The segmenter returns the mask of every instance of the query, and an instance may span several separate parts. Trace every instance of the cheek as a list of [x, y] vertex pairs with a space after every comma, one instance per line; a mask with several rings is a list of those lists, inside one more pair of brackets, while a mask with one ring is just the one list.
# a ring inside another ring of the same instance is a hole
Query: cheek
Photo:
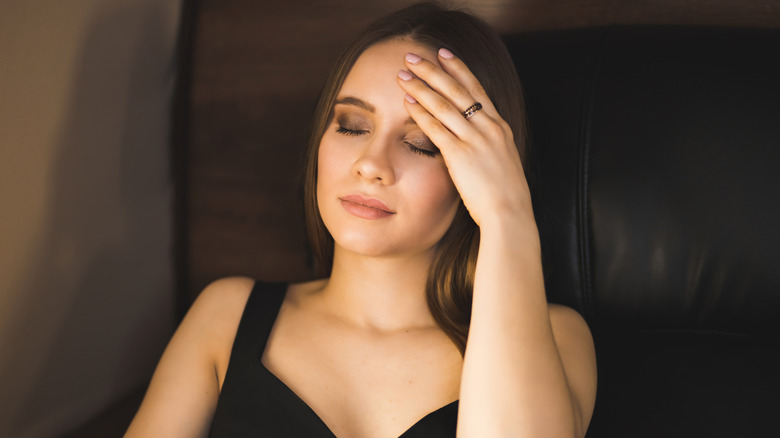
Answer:
[[415, 186], [415, 191], [422, 194], [419, 198], [420, 205], [425, 207], [427, 213], [440, 219], [449, 224], [456, 211], [459, 204], [460, 198], [445, 168], [436, 170], [427, 172], [419, 178]]
[[326, 135], [322, 140], [318, 151], [317, 176], [317, 184], [318, 192], [322, 189], [327, 187], [328, 183], [333, 179], [337, 172], [339, 163], [340, 163], [344, 160], [336, 155], [338, 148], [335, 148], [333, 142]]

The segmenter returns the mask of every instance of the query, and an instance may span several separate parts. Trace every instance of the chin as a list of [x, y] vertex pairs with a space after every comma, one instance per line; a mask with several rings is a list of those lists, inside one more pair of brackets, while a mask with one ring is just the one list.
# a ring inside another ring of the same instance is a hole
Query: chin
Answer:
[[350, 229], [342, 232], [331, 233], [337, 246], [349, 252], [363, 255], [376, 257], [386, 255], [390, 255], [397, 252], [398, 248], [394, 248], [393, 242], [389, 236], [376, 233], [368, 233], [360, 232], [354, 229]]
[[435, 246], [436, 242], [426, 242], [422, 239], [412, 238], [408, 236], [401, 237], [399, 236], [385, 233], [380, 235], [371, 235], [374, 233], [361, 233], [353, 229], [340, 233], [331, 233], [338, 248], [350, 253], [368, 257], [415, 257], [425, 253], [430, 253]]

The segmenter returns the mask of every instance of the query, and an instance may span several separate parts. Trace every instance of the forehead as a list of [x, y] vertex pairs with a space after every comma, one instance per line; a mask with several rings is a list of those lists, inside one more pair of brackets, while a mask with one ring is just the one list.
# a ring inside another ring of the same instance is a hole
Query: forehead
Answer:
[[407, 53], [412, 52], [419, 55], [428, 60], [438, 64], [436, 53], [432, 48], [407, 39], [393, 39], [375, 44], [364, 51], [358, 58], [345, 79], [340, 95], [354, 95], [358, 93], [364, 93], [370, 90], [376, 91], [380, 90], [400, 92], [400, 88], [396, 85], [395, 79], [398, 71], [405, 68], [404, 57]]

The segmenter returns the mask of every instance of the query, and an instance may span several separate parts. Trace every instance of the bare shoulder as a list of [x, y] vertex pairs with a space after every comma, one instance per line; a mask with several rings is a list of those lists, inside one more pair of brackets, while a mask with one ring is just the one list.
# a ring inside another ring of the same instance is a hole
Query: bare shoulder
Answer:
[[244, 277], [233, 277], [215, 281], [204, 289], [195, 301], [172, 337], [159, 362], [141, 406], [127, 432], [126, 437], [163, 436], [169, 437], [204, 436], [207, 432], [217, 401], [224, 373], [219, 372], [221, 366], [226, 366], [239, 321], [254, 281]]
[[548, 308], [551, 322], [554, 330], [556, 328], [566, 330], [574, 330], [590, 337], [590, 330], [584, 318], [573, 308], [559, 304], [549, 303]]
[[215, 281], [211, 283], [198, 295], [189, 312], [198, 318], [215, 323], [229, 323], [234, 319], [237, 313], [239, 318], [242, 313], [255, 282], [253, 279], [246, 277], [227, 277]]
[[575, 310], [566, 306], [555, 304], [549, 304], [548, 308], [554, 337], [562, 359], [567, 368], [572, 364], [576, 364], [577, 368], [582, 370], [588, 378], [592, 377], [595, 386], [595, 349], [590, 329], [584, 318]]
[[254, 284], [254, 280], [247, 277], [227, 277], [215, 281], [208, 285], [199, 295], [190, 308], [182, 324], [180, 329], [198, 332], [198, 338], [213, 347], [220, 348], [224, 342], [228, 341], [231, 345], [245, 306]]
[[582, 422], [586, 427], [591, 418], [595, 402], [597, 379], [597, 373], [595, 351], [592, 335], [587, 323], [577, 311], [569, 307], [556, 304], [549, 304], [549, 314], [555, 340], [567, 379], [577, 403], [579, 412]]
[[224, 378], [233, 344], [243, 312], [256, 280], [246, 277], [227, 277], [215, 281], [208, 285], [199, 295], [188, 312], [187, 318], [192, 317], [191, 327], [200, 332], [198, 337], [209, 346], [217, 374], [220, 387]]
[[[200, 321], [202, 327], [208, 327], [208, 331], [217, 337], [216, 342], [223, 347], [231, 348], [242, 316], [248, 300], [256, 282], [250, 277], [227, 277], [215, 281], [208, 285], [200, 294], [190, 310], [194, 317]], [[316, 280], [302, 283], [289, 284], [286, 294], [286, 300], [298, 300], [322, 288], [326, 280]]]
[[595, 356], [593, 340], [589, 326], [581, 315], [575, 310], [566, 306], [555, 304], [548, 304], [550, 320], [555, 340], [561, 354], [569, 354], [574, 356], [585, 364], [592, 363], [595, 371]]
[[250, 294], [255, 282], [252, 278], [235, 276], [237, 277], [227, 277], [219, 279], [209, 284], [198, 296], [190, 311], [202, 312], [219, 318], [222, 312], [235, 312], [237, 307], [243, 308]]

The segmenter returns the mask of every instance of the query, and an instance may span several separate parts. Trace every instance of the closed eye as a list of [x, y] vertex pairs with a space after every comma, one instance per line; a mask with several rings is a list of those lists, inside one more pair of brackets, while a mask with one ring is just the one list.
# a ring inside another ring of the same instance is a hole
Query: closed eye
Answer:
[[356, 136], [363, 135], [369, 132], [367, 130], [349, 129], [342, 126], [339, 126], [336, 130], [336, 132], [341, 134], [343, 135], [352, 136]]
[[428, 157], [435, 157], [438, 153], [438, 149], [434, 150], [424, 149], [425, 148], [420, 148], [409, 142], [404, 142], [405, 145], [413, 152], [419, 155], [425, 156]]

